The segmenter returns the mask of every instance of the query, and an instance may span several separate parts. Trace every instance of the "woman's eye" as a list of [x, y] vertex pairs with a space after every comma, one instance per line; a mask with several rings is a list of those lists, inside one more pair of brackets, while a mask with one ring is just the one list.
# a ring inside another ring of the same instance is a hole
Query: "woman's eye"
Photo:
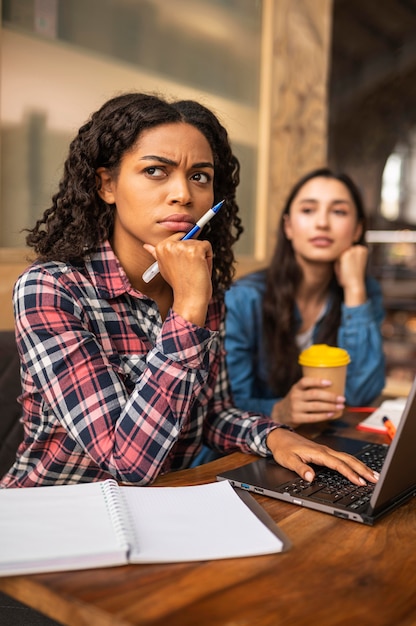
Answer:
[[202, 172], [198, 172], [194, 174], [193, 174], [191, 178], [193, 180], [197, 182], [203, 183], [207, 183], [211, 181], [211, 177], [209, 174]]
[[346, 209], [340, 208], [336, 208], [333, 210], [336, 215], [340, 216], [344, 216], [348, 215], [348, 211]]
[[145, 173], [151, 177], [161, 177], [165, 175], [165, 173], [163, 169], [159, 167], [153, 166], [151, 166], [144, 169]]

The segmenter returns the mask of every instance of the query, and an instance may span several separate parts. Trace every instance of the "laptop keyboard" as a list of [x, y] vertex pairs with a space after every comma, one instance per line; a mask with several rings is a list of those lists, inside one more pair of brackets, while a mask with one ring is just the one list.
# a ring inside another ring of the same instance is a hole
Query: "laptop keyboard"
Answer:
[[[278, 491], [282, 493], [287, 493], [295, 497], [310, 497], [314, 500], [331, 504], [335, 504], [344, 506], [352, 510], [358, 510], [367, 505], [371, 497], [375, 484], [370, 484], [363, 486], [359, 486], [355, 485], [336, 471], [318, 466], [319, 467], [315, 467], [316, 472], [315, 479], [311, 483], [306, 481], [300, 477], [281, 486]], [[388, 445], [374, 444], [355, 456], [376, 472], [380, 472], [388, 450]]]

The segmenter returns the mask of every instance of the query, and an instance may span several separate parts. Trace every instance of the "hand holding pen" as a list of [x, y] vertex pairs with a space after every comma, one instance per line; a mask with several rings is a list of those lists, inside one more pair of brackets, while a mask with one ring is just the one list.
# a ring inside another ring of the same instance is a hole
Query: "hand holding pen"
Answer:
[[[192, 238], [199, 233], [202, 228], [216, 215], [224, 203], [224, 199], [210, 209], [200, 218], [192, 229], [181, 238], [181, 241], [187, 240]], [[143, 273], [142, 278], [144, 282], [149, 283], [159, 272], [159, 266], [157, 260]]]

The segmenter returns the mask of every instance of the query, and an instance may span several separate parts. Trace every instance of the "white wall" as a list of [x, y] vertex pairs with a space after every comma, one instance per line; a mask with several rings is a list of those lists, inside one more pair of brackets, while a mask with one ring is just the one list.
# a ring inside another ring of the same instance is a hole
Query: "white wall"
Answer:
[[125, 64], [118, 63], [111, 59], [80, 51], [64, 43], [30, 36], [3, 28], [1, 44], [1, 93], [0, 100], [2, 124], [19, 124], [28, 110], [38, 110], [47, 113], [48, 126], [52, 129], [74, 133], [90, 114], [106, 100], [119, 92], [132, 90], [158, 92], [173, 98], [194, 98], [205, 104], [216, 112], [234, 140], [242, 144], [257, 145], [257, 110], [190, 88], [144, 72]]

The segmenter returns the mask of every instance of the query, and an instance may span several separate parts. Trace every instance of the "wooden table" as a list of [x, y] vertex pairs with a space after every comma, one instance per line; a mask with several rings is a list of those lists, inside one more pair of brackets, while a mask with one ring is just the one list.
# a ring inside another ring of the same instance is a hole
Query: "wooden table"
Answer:
[[[206, 625], [253, 626], [265, 625], [276, 626], [416, 626], [416, 500], [412, 500], [371, 527], [348, 521], [256, 495], [257, 499], [285, 532], [293, 545], [287, 553], [248, 558], [206, 562], [158, 565], [133, 565], [84, 571], [0, 578], [0, 590], [65, 624], [73, 626], [127, 626], [145, 624], [156, 626], [202, 626]], [[158, 485], [186, 485], [212, 482], [219, 471], [253, 461], [252, 457], [237, 453], [201, 467], [171, 474], [157, 480]], [[337, 431], [349, 436], [384, 441], [383, 436], [371, 435], [357, 431], [353, 425], [366, 415], [352, 413], [337, 423]], [[314, 428], [305, 430], [308, 435], [315, 435]]]

